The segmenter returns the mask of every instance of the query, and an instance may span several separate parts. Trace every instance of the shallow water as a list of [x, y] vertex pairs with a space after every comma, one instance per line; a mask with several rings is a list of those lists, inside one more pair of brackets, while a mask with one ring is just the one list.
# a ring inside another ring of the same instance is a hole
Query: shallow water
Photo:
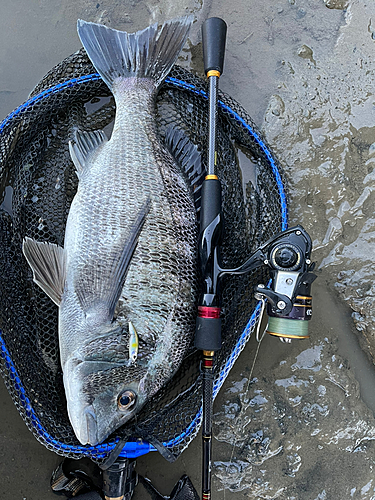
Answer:
[[[215, 403], [214, 498], [234, 498], [300, 500], [318, 500], [334, 498], [375, 499], [373, 472], [375, 456], [375, 374], [367, 353], [375, 353], [373, 310], [374, 209], [375, 113], [373, 91], [375, 32], [375, 4], [359, 0], [236, 0], [188, 1], [114, 1], [108, 2], [37, 0], [3, 0], [0, 22], [0, 118], [24, 101], [31, 89], [52, 66], [80, 47], [75, 28], [76, 18], [104, 22], [119, 29], [132, 30], [142, 28], [151, 22], [193, 12], [197, 20], [190, 42], [181, 59], [181, 64], [199, 71], [202, 67], [199, 26], [207, 16], [222, 16], [228, 24], [227, 52], [221, 87], [245, 107], [260, 127], [286, 170], [291, 187], [290, 217], [292, 223], [302, 223], [312, 236], [320, 279], [313, 285], [314, 316], [310, 326], [311, 340], [284, 345], [274, 338], [264, 338], [251, 374], [256, 343], [253, 339], [236, 364]], [[37, 443], [23, 423], [1, 384], [0, 470], [3, 480], [3, 498], [33, 500], [55, 498], [49, 491], [49, 474], [60, 459]], [[186, 472], [200, 490], [199, 437], [175, 464], [169, 465], [155, 453], [139, 459], [138, 470], [147, 474], [164, 494], [169, 494], [175, 481]], [[134, 498], [140, 498], [143, 493], [140, 486]]]
[[[374, 373], [365, 356], [347, 326], [350, 316], [347, 309], [336, 300], [323, 284], [315, 285], [315, 308], [329, 307], [337, 316], [315, 318], [311, 330], [314, 339], [310, 342], [299, 341], [288, 347], [270, 337], [263, 339], [254, 369], [249, 380], [256, 342], [252, 339], [253, 349], [244, 353], [238, 363], [236, 377], [232, 377], [219, 397], [215, 420], [215, 432], [218, 442], [215, 455], [216, 464], [215, 485], [228, 499], [242, 494], [251, 499], [285, 499], [374, 498], [373, 469], [375, 446], [375, 420], [373, 414], [373, 401]], [[357, 367], [350, 364], [352, 359], [365, 371], [361, 374], [357, 373]], [[358, 378], [370, 381], [369, 388], [358, 383]], [[336, 335], [344, 333], [345, 337], [339, 341]]]

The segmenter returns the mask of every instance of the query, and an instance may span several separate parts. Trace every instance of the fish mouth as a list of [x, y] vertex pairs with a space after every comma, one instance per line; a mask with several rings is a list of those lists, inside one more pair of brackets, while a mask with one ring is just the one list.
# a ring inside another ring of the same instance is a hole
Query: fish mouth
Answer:
[[94, 408], [90, 405], [83, 410], [82, 419], [80, 423], [79, 429], [76, 429], [77, 433], [77, 437], [81, 443], [85, 445], [87, 444], [93, 446], [97, 445], [99, 443], [98, 434], [98, 429], [97, 420]]

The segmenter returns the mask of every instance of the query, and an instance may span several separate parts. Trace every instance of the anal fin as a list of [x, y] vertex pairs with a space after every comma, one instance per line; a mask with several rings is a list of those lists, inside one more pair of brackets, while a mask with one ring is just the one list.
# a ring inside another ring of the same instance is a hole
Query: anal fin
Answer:
[[66, 274], [66, 263], [65, 252], [63, 248], [56, 245], [45, 242], [44, 243], [38, 242], [30, 238], [26, 237], [23, 242], [22, 248], [24, 255], [30, 266], [33, 272], [33, 281], [51, 298], [55, 304], [60, 305], [61, 299], [64, 289]]

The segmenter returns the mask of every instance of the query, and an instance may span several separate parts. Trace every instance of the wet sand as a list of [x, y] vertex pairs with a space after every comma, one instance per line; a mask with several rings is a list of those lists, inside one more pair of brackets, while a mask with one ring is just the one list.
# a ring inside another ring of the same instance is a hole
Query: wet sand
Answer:
[[[375, 138], [373, 88], [375, 33], [375, 7], [372, 2], [335, 0], [234, 1], [214, 0], [201, 6], [199, 2], [166, 2], [93, 2], [78, 0], [73, 7], [68, 1], [4, 0], [0, 25], [0, 118], [4, 117], [24, 100], [33, 87], [51, 67], [80, 47], [75, 26], [77, 18], [105, 22], [114, 27], [131, 31], [145, 26], [155, 19], [163, 20], [190, 11], [198, 18], [190, 47], [181, 63], [202, 72], [198, 27], [206, 16], [223, 17], [229, 25], [225, 68], [220, 87], [240, 102], [261, 128], [286, 170], [291, 187], [290, 212], [291, 223], [302, 223], [313, 238], [319, 278], [313, 287], [314, 316], [310, 326], [311, 340], [282, 345], [277, 339], [265, 338], [250, 377], [256, 343], [253, 338], [236, 364], [215, 403], [214, 482], [215, 498], [281, 499], [286, 500], [375, 499], [375, 484], [373, 477], [375, 426], [374, 370], [370, 357], [374, 353], [373, 324], [374, 191], [373, 160]], [[1, 498], [36, 500], [57, 498], [48, 490], [51, 472], [61, 459], [39, 444], [25, 426], [4, 387], [0, 383], [0, 474], [3, 479]], [[139, 458], [137, 470], [151, 478], [163, 494], [168, 494], [181, 475], [186, 472], [200, 491], [200, 441], [198, 437], [174, 464], [168, 464], [155, 453]], [[139, 486], [134, 498], [144, 498]]]

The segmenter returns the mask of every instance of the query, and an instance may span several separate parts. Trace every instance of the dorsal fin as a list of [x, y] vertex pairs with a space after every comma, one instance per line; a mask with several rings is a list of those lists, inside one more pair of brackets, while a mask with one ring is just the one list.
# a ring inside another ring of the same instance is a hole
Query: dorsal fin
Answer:
[[26, 237], [23, 242], [22, 248], [24, 255], [28, 262], [33, 272], [33, 279], [35, 283], [39, 285], [46, 294], [59, 306], [64, 289], [66, 274], [66, 261], [65, 252], [63, 248], [51, 243], [43, 242], [45, 243], [38, 242], [30, 238]]
[[78, 178], [79, 178], [95, 152], [98, 151], [99, 146], [107, 142], [108, 140], [105, 134], [102, 130], [92, 131], [87, 132], [76, 130], [74, 140], [69, 142], [69, 148], [71, 157], [76, 169]]
[[193, 144], [182, 130], [171, 127], [167, 129], [165, 140], [167, 146], [185, 174], [191, 187], [194, 199], [194, 203], [198, 214], [200, 210], [201, 192], [201, 186], [206, 174], [202, 161], [201, 153], [199, 152], [197, 147]]

